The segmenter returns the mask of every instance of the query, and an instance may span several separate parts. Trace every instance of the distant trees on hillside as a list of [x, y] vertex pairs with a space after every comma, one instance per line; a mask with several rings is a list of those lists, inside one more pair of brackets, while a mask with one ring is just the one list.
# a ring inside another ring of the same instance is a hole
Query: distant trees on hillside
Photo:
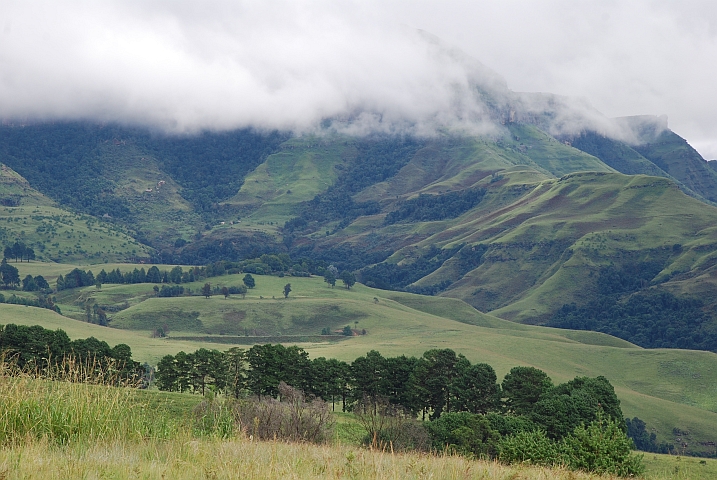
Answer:
[[709, 350], [717, 352], [717, 332], [713, 332], [711, 315], [704, 308], [704, 302], [700, 299], [674, 295], [669, 292], [646, 288], [661, 269], [660, 263], [646, 263], [637, 265], [627, 265], [619, 269], [611, 266], [602, 268], [597, 279], [598, 294], [584, 305], [568, 304], [562, 306], [546, 324], [554, 327], [603, 332], [631, 342], [645, 348], [675, 348]]
[[13, 245], [4, 247], [3, 254], [5, 259], [13, 259], [17, 262], [19, 258], [20, 263], [24, 260], [28, 261], [33, 260], [36, 258], [34, 250], [23, 243], [16, 240]]
[[421, 194], [416, 198], [400, 202], [397, 209], [388, 213], [384, 220], [384, 226], [402, 222], [434, 221], [457, 217], [478, 205], [487, 191], [481, 188], [476, 188], [436, 195]]
[[300, 231], [310, 226], [314, 228], [327, 222], [340, 220], [338, 228], [343, 228], [360, 215], [372, 215], [380, 212], [380, 205], [376, 201], [358, 202], [353, 199], [353, 195], [369, 186], [391, 178], [414, 157], [417, 151], [424, 147], [425, 142], [412, 137], [367, 137], [356, 141], [356, 156], [346, 166], [340, 165], [338, 180], [324, 192], [316, 196], [310, 201], [305, 203], [299, 216], [286, 222], [284, 226], [284, 234], [290, 234], [296, 230]]
[[63, 204], [96, 216], [107, 214], [116, 219], [131, 221], [131, 209], [128, 200], [108, 193], [114, 191], [118, 181], [115, 162], [105, 162], [108, 146], [123, 161], [123, 150], [132, 150], [126, 157], [147, 156], [157, 162], [160, 169], [181, 186], [180, 194], [190, 202], [202, 215], [211, 216], [217, 203], [235, 194], [239, 189], [246, 175], [260, 164], [288, 138], [288, 134], [276, 132], [265, 133], [247, 129], [224, 132], [205, 132], [201, 134], [181, 137], [156, 135], [146, 129], [84, 122], [58, 122], [60, 123], [28, 125], [22, 128], [3, 127], [0, 131], [0, 148], [3, 154], [3, 162], [22, 175], [45, 194]]

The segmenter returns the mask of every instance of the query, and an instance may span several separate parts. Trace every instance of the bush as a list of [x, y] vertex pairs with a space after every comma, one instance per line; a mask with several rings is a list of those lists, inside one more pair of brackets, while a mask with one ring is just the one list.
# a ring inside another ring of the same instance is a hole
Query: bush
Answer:
[[354, 407], [354, 412], [364, 432], [363, 443], [377, 449], [397, 451], [419, 450], [424, 451], [429, 449], [430, 439], [425, 427], [403, 408], [392, 404], [384, 397], [372, 397], [364, 396]]
[[544, 431], [540, 430], [524, 431], [504, 437], [498, 443], [498, 458], [501, 462], [508, 463], [528, 463], [546, 466], [559, 465], [563, 463], [562, 456], [558, 444], [550, 440]]
[[235, 422], [246, 435], [250, 435], [257, 439], [268, 440], [276, 439], [291, 441], [303, 441], [315, 443], [323, 443], [329, 439], [329, 433], [332, 426], [332, 417], [328, 404], [319, 398], [308, 401], [302, 391], [281, 382], [279, 385], [280, 401], [270, 397], [255, 397], [248, 399], [234, 401], [233, 412]]
[[564, 439], [562, 443], [563, 457], [567, 465], [571, 468], [602, 474], [609, 474], [621, 476], [639, 476], [645, 471], [642, 462], [643, 456], [632, 454], [632, 442], [626, 435], [617, 421], [600, 414], [597, 419], [586, 426], [578, 426], [573, 433]]
[[427, 425], [427, 429], [430, 436], [433, 449], [439, 451], [445, 450], [473, 457], [492, 456], [496, 455], [496, 448], [500, 435], [491, 425], [486, 416], [464, 412], [444, 413], [441, 417]]
[[537, 465], [551, 466], [562, 465], [575, 470], [583, 470], [588, 472], [621, 476], [640, 476], [644, 471], [641, 455], [632, 454], [632, 442], [622, 430], [619, 423], [599, 412], [598, 418], [589, 424], [576, 427], [572, 433], [559, 442], [552, 441], [543, 430], [523, 432], [503, 437], [498, 444], [499, 460], [506, 463], [521, 463], [525, 462]]

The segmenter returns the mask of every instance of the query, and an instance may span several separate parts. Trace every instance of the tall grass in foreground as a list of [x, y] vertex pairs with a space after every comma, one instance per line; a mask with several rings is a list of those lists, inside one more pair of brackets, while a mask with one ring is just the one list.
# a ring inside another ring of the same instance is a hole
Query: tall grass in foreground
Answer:
[[[240, 428], [221, 429], [222, 419], [231, 412], [208, 415], [203, 411], [197, 412], [202, 425], [194, 425], [186, 418], [173, 418], [168, 410], [143, 402], [135, 389], [92, 385], [39, 378], [11, 369], [12, 365], [0, 362], [0, 479], [99, 478], [193, 479], [202, 478], [263, 478], [438, 479], [515, 479], [576, 480], [596, 478], [611, 478], [557, 468], [522, 465], [503, 465], [496, 462], [472, 460], [464, 457], [415, 453], [395, 453], [385, 449], [368, 449], [336, 442], [328, 445], [274, 441], [258, 441]], [[685, 458], [679, 465], [656, 465], [650, 478], [712, 478], [696, 476], [697, 472], [714, 473], [716, 463], [688, 465]]]
[[[69, 361], [59, 366], [51, 376], [46, 372], [18, 371], [12, 363], [0, 358], [0, 445], [18, 444], [33, 439], [44, 439], [52, 443], [115, 441], [122, 439], [169, 438], [176, 428], [175, 422], [165, 416], [155, 415], [138, 401], [135, 389], [124, 387], [108, 387], [102, 384], [116, 382], [105, 372], [92, 373], [87, 369]], [[47, 380], [48, 375], [56, 380]]]
[[576, 480], [606, 478], [579, 472], [526, 466], [507, 466], [492, 462], [471, 460], [457, 456], [437, 456], [422, 454], [402, 454], [338, 445], [334, 446], [272, 441], [251, 441], [245, 438], [223, 440], [216, 437], [191, 438], [181, 435], [170, 441], [147, 440], [140, 442], [119, 441], [103, 445], [71, 445], [58, 448], [41, 441], [32, 442], [0, 451], [0, 477], [31, 479], [64, 478], [111, 478], [178, 479], [329, 479], [513, 479]]

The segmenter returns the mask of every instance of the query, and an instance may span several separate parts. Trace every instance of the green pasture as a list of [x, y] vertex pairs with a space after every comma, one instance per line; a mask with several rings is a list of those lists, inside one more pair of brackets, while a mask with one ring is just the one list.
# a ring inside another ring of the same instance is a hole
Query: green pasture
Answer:
[[686, 480], [708, 480], [717, 478], [717, 460], [713, 459], [705, 459], [676, 455], [661, 455], [645, 453], [643, 458], [643, 462], [646, 467], [645, 478], [659, 480], [665, 479]]

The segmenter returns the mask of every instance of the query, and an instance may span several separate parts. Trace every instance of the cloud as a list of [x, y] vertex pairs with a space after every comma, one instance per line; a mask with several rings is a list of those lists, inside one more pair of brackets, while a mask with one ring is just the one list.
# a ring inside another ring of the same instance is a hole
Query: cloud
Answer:
[[[548, 0], [539, 2], [509, 0], [489, 2], [403, 0], [309, 1], [266, 0], [259, 2], [211, 0], [206, 2], [158, 1], [5, 1], [0, 12], [0, 118], [91, 119], [139, 123], [175, 132], [250, 126], [310, 131], [324, 119], [333, 118], [335, 127], [359, 133], [369, 130], [430, 132], [447, 126], [483, 133], [496, 131], [495, 105], [509, 111], [506, 101], [533, 114], [549, 96], [512, 96], [506, 90], [553, 92], [552, 104], [561, 106], [552, 128], [568, 131], [586, 124], [612, 129], [598, 110], [609, 116], [668, 114], [671, 128], [701, 147], [704, 153], [717, 159], [717, 97], [710, 92], [717, 53], [717, 9], [708, 1], [679, 2], [642, 0], [632, 2]], [[504, 79], [476, 60], [500, 72]]]
[[0, 46], [0, 115], [4, 117], [59, 118], [87, 118], [142, 123], [180, 132], [207, 128], [224, 129], [252, 126], [303, 131], [315, 127], [323, 118], [358, 116], [354, 129], [373, 123], [389, 128], [404, 123], [420, 130], [428, 125], [481, 125], [485, 107], [469, 94], [476, 66], [454, 59], [415, 29], [377, 23], [358, 7], [351, 17], [332, 8], [330, 2], [268, 2], [207, 2], [197, 5], [167, 3], [113, 2], [42, 3], [42, 8], [31, 9], [23, 2], [12, 3], [3, 14], [4, 29]]

